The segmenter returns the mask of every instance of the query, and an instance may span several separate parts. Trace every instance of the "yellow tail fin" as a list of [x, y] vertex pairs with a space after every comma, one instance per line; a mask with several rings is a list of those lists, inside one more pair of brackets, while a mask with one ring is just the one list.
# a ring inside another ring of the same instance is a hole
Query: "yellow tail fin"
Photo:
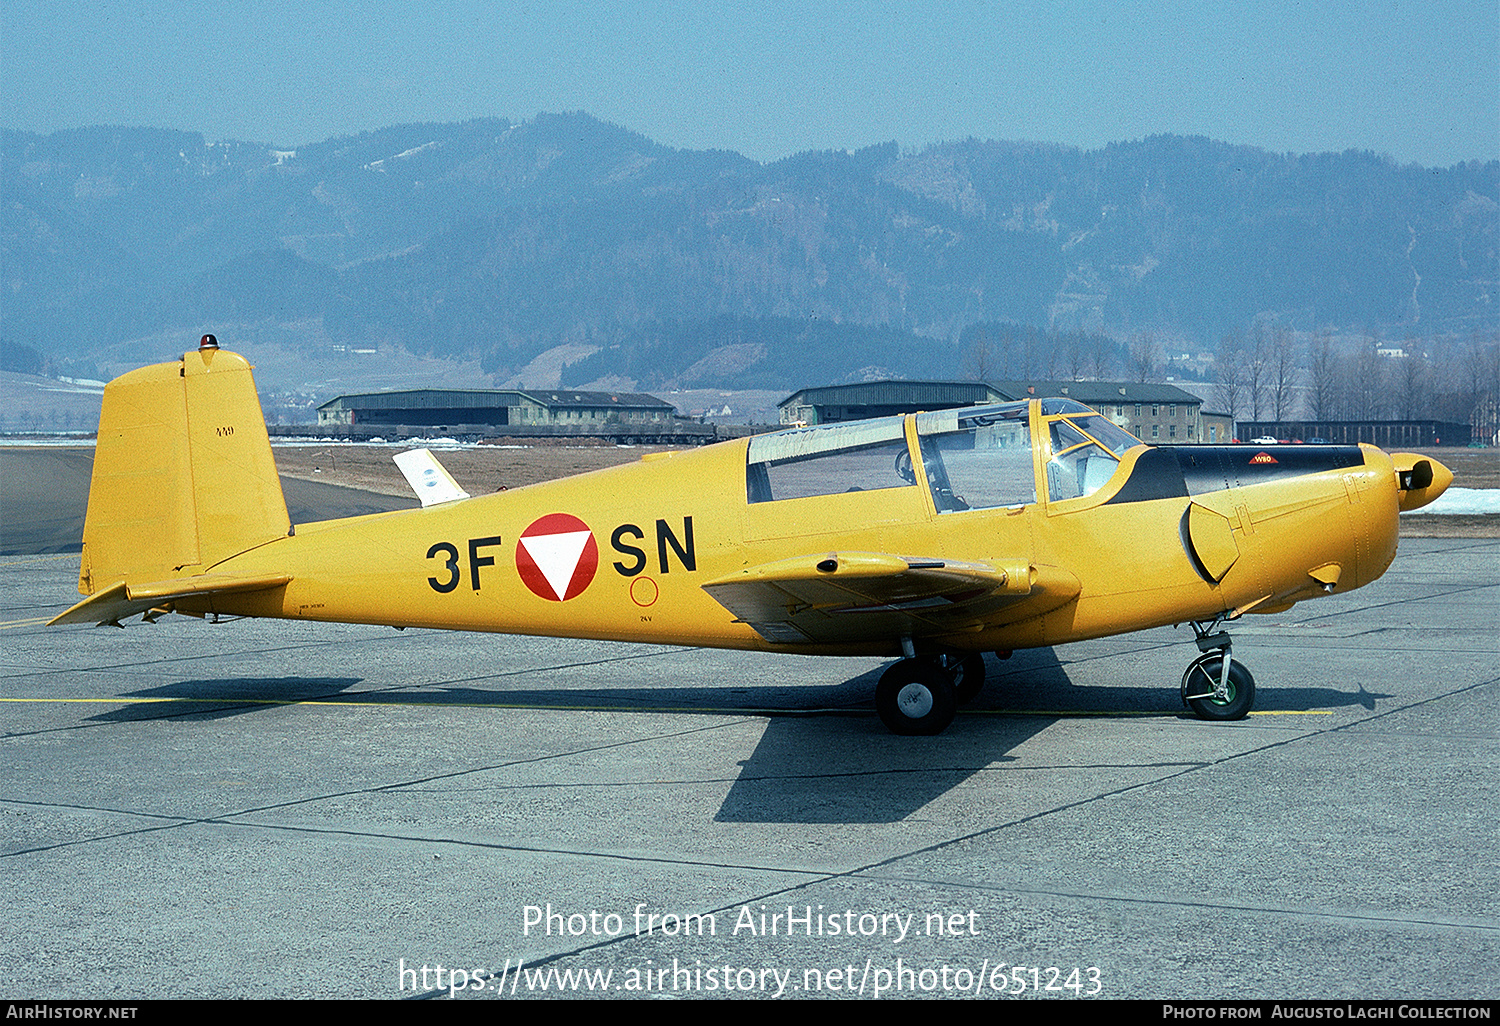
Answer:
[[187, 353], [177, 362], [151, 366], [125, 374], [108, 385], [104, 394], [84, 535], [79, 591], [87, 596], [121, 581], [155, 581], [204, 573], [224, 559], [290, 533], [290, 522], [249, 364], [239, 355], [214, 348]]

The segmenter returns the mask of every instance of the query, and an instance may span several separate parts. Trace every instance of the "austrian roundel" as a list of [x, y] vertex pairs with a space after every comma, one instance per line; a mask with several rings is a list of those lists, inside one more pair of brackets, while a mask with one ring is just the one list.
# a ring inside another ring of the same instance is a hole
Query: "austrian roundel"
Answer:
[[582, 593], [592, 581], [598, 566], [598, 545], [588, 525], [578, 518], [567, 513], [553, 513], [538, 519], [523, 531], [517, 543], [515, 558], [517, 570], [522, 580], [533, 593], [550, 601], [566, 601]]

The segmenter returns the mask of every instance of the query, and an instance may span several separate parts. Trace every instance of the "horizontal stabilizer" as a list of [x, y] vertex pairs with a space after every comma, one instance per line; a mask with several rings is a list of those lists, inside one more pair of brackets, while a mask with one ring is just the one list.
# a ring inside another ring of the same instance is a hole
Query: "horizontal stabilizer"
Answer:
[[155, 582], [135, 583], [120, 581], [81, 601], [50, 621], [48, 625], [77, 623], [118, 624], [122, 618], [156, 609], [185, 598], [199, 598], [221, 594], [258, 592], [281, 587], [290, 582], [291, 576], [240, 577], [212, 573]]
[[470, 498], [469, 493], [462, 489], [451, 475], [441, 464], [430, 450], [424, 448], [403, 452], [395, 455], [393, 459], [420, 500], [423, 507]]

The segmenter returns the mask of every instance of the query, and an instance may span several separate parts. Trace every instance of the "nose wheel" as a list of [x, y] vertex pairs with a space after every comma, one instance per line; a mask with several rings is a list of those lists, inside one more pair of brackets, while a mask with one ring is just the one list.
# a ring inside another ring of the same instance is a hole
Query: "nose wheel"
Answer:
[[1182, 678], [1181, 693], [1183, 701], [1199, 719], [1229, 721], [1244, 718], [1252, 708], [1254, 700], [1254, 678], [1246, 667], [1231, 657], [1232, 642], [1227, 632], [1211, 633], [1220, 621], [1216, 620], [1206, 628], [1197, 623], [1193, 624], [1198, 646], [1204, 654], [1189, 664]]

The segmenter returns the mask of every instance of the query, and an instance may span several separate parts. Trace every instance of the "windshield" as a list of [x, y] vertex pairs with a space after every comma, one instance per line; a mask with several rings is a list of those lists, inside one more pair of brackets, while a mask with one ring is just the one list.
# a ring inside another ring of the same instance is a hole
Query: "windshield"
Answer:
[[1067, 406], [1045, 419], [1051, 455], [1046, 465], [1049, 501], [1058, 501], [1092, 495], [1104, 486], [1119, 466], [1119, 458], [1132, 446], [1141, 444], [1137, 439], [1102, 416], [1076, 403], [1064, 400]]

